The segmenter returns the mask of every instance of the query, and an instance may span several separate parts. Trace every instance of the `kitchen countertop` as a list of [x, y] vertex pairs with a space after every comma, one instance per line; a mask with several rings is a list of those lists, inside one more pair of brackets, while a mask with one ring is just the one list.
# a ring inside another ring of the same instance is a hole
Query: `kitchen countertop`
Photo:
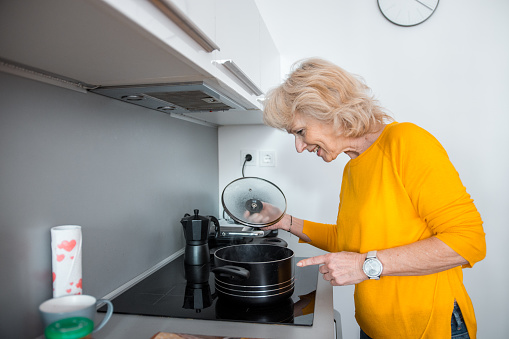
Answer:
[[[122, 339], [126, 338], [149, 339], [159, 332], [166, 332], [224, 336], [260, 338], [278, 338], [307, 339], [312, 337], [319, 338], [334, 338], [333, 299], [333, 287], [327, 282], [318, 276], [317, 292], [315, 302], [315, 309], [313, 326], [300, 326], [269, 324], [261, 324], [221, 321], [202, 320], [147, 316], [116, 314], [114, 313], [105, 327], [93, 335], [93, 339]], [[97, 316], [98, 322], [103, 316], [100, 312]]]

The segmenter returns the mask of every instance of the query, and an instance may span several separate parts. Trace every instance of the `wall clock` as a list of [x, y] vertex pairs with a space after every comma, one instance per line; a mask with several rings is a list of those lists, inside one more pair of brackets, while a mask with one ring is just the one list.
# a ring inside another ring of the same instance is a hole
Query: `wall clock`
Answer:
[[415, 26], [427, 20], [435, 11], [440, 0], [378, 0], [378, 5], [380, 10], [387, 20], [399, 26]]

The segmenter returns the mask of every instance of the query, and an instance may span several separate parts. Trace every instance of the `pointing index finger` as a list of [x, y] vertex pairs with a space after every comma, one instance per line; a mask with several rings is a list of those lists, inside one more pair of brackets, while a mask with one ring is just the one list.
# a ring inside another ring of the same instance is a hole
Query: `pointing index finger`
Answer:
[[304, 259], [298, 262], [296, 266], [303, 267], [311, 265], [315, 265], [324, 264], [325, 262], [324, 258], [325, 259], [323, 255], [319, 256], [311, 257], [310, 258]]

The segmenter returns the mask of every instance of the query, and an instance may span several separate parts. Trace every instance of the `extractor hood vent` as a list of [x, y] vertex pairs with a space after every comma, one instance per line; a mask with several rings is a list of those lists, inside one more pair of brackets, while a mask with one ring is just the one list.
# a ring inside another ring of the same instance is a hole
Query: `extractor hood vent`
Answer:
[[228, 110], [234, 108], [212, 97], [201, 91], [183, 91], [181, 92], [149, 92], [147, 95], [172, 104], [185, 109], [190, 112], [197, 111], [205, 111]]
[[168, 113], [212, 112], [215, 111], [226, 111], [231, 109], [242, 110], [247, 109], [231, 99], [210, 85], [203, 82], [187, 82], [184, 83], [160, 84], [125, 86], [100, 87], [89, 91], [92, 92], [148, 108]]

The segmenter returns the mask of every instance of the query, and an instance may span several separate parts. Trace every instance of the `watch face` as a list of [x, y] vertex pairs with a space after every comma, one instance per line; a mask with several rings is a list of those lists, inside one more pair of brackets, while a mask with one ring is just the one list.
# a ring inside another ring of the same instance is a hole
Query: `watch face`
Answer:
[[397, 25], [404, 26], [412, 26], [420, 24], [429, 18], [434, 12], [438, 6], [439, 0], [378, 0], [378, 5], [381, 12], [388, 20]]
[[382, 267], [381, 262], [375, 259], [368, 259], [364, 262], [363, 267], [363, 269], [366, 275], [371, 278], [374, 277], [379, 277], [382, 271]]

